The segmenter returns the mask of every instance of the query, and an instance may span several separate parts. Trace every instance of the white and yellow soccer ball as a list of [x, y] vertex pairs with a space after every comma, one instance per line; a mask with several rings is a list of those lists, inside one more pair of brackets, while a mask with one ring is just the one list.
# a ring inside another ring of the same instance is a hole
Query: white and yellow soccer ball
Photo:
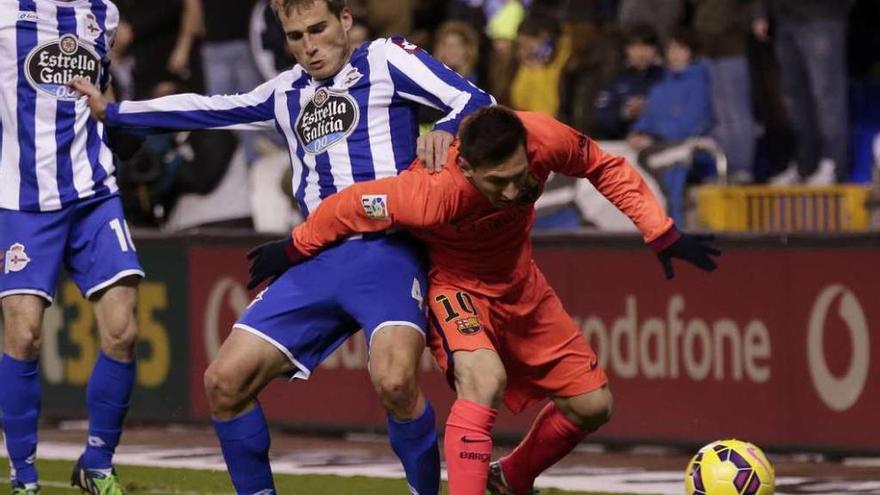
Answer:
[[760, 448], [750, 443], [738, 440], [731, 439], [713, 442], [700, 449], [687, 466], [685, 480], [685, 495], [773, 495], [775, 487], [775, 475], [774, 468]]

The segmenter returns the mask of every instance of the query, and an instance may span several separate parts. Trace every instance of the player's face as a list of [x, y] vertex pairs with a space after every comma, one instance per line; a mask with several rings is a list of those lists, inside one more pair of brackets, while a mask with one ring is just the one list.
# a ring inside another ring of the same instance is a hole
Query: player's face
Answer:
[[335, 75], [348, 60], [351, 50], [348, 34], [353, 22], [351, 12], [345, 7], [338, 18], [330, 11], [326, 2], [322, 0], [315, 0], [314, 2], [292, 9], [287, 13], [280, 9], [279, 16], [286, 35], [288, 46], [298, 63], [315, 79], [327, 79]]
[[537, 200], [540, 190], [540, 183], [530, 172], [527, 154], [524, 146], [519, 146], [516, 152], [508, 159], [496, 165], [488, 165], [473, 167], [461, 158], [460, 165], [463, 173], [476, 188], [497, 208], [501, 209], [519, 205], [532, 203]]

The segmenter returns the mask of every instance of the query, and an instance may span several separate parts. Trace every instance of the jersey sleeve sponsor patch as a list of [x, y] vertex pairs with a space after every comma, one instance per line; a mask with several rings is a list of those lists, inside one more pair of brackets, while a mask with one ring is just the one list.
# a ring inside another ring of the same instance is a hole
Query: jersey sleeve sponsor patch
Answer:
[[404, 38], [400, 37], [395, 37], [390, 40], [397, 45], [405, 51], [410, 54], [414, 54], [422, 50], [420, 47], [410, 42]]
[[362, 195], [361, 198], [363, 208], [366, 216], [371, 219], [378, 220], [384, 220], [388, 219], [387, 195]]

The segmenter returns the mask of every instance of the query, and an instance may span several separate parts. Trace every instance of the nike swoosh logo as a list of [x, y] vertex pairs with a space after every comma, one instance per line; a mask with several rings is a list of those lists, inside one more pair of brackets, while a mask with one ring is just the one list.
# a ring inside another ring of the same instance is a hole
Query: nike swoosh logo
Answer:
[[491, 441], [489, 440], [491, 439], [483, 438], [471, 438], [464, 436], [460, 438], [463, 443], [483, 443]]

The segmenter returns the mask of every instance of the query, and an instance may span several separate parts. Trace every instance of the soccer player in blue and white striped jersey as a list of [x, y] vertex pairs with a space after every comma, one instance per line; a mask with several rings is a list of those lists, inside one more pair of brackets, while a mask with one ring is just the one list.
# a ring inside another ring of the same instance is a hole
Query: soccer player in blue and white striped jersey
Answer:
[[5, 331], [5, 353], [0, 360], [0, 400], [6, 444], [12, 469], [13, 494], [38, 493], [38, 476], [34, 463], [41, 392], [38, 370], [39, 345], [44, 308], [52, 301], [62, 264], [85, 296], [94, 302], [102, 346], [87, 387], [89, 434], [86, 449], [75, 469], [77, 484], [94, 494], [120, 488], [111, 464], [135, 379], [134, 347], [137, 331], [134, 315], [137, 282], [143, 275], [123, 214], [113, 174], [113, 157], [103, 125], [92, 117], [85, 102], [67, 84], [73, 77], [82, 77], [105, 89], [109, 83], [109, 51], [120, 16], [115, 5], [108, 0], [0, 0], [0, 289]]
[[[353, 20], [345, 0], [274, 0], [297, 65], [247, 94], [226, 96], [176, 95], [158, 99], [107, 105], [85, 81], [74, 85], [89, 97], [92, 111], [109, 125], [145, 133], [189, 129], [277, 129], [286, 140], [293, 169], [293, 191], [305, 215], [314, 210], [324, 198], [357, 182], [392, 176], [409, 167], [418, 154], [431, 166], [441, 166], [462, 118], [477, 108], [494, 103], [492, 98], [403, 38], [381, 39], [352, 48], [347, 34]], [[417, 370], [425, 345], [425, 268], [411, 238], [402, 232], [348, 240], [312, 260], [285, 271], [290, 237], [262, 246], [253, 252], [277, 278], [259, 294], [241, 317], [204, 377], [216, 429], [233, 483], [239, 494], [275, 494], [268, 461], [269, 433], [256, 396], [274, 376], [307, 379], [320, 362], [360, 327], [364, 329], [370, 350], [369, 369], [373, 384], [387, 413], [390, 443], [402, 462], [413, 494], [436, 495], [439, 489], [439, 462], [433, 409], [418, 388]], [[437, 107], [446, 114], [430, 133], [418, 138], [417, 106]], [[380, 197], [364, 206], [380, 214], [384, 205]]]

